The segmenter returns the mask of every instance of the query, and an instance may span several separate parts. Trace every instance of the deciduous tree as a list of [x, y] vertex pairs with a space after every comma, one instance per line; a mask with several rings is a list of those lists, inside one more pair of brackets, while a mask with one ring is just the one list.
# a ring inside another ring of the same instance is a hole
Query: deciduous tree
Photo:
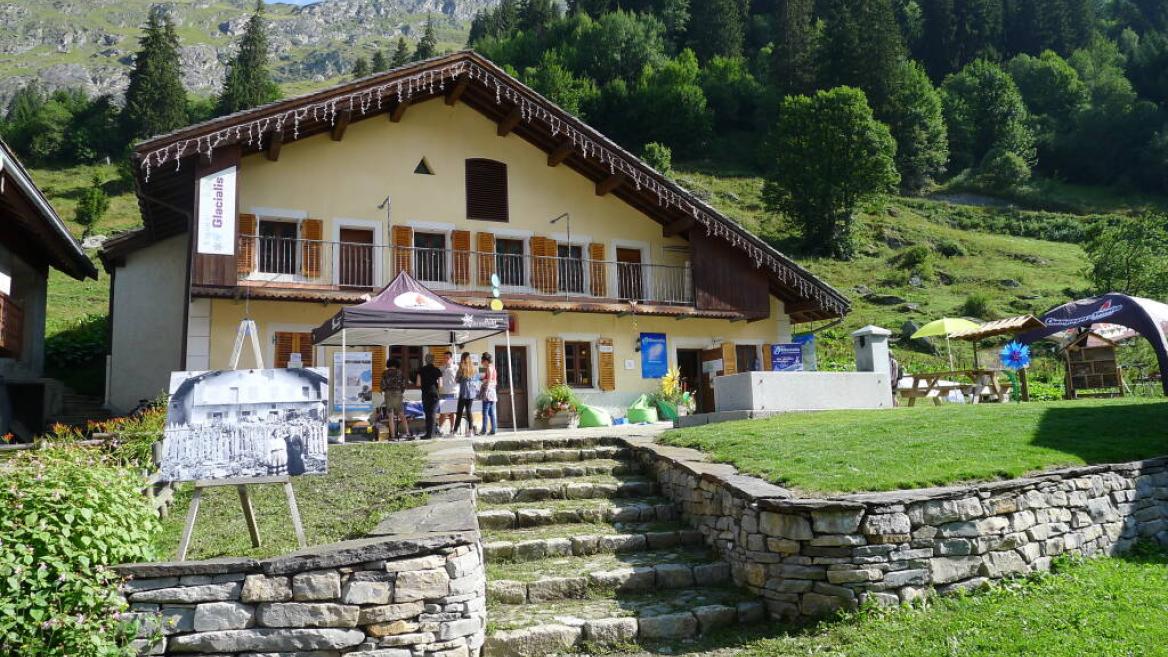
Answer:
[[946, 128], [940, 94], [932, 84], [923, 67], [915, 61], [901, 60], [892, 88], [888, 118], [890, 130], [897, 144], [896, 163], [901, 179], [901, 189], [908, 193], [919, 193], [946, 169], [949, 154]]

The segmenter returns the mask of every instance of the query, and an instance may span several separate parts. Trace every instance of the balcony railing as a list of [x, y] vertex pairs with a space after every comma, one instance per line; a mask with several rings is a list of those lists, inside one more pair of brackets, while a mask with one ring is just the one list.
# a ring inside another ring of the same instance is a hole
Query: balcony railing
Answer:
[[0, 357], [19, 358], [22, 350], [24, 317], [22, 307], [5, 294], [0, 293]]
[[666, 265], [596, 260], [578, 257], [535, 256], [530, 254], [489, 253], [435, 248], [399, 247], [261, 236], [243, 236], [238, 253], [240, 279], [276, 285], [310, 285], [351, 289], [374, 289], [382, 287], [400, 271], [405, 270], [432, 289], [439, 291], [488, 291], [492, 274], [498, 275], [503, 293], [629, 301], [675, 305], [693, 305], [692, 276], [689, 265]]

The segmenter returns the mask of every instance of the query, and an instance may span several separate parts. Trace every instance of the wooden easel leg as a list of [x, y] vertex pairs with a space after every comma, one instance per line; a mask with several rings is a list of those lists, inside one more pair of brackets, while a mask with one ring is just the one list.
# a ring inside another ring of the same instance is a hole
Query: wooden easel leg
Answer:
[[181, 537], [177, 555], [177, 561], [184, 561], [186, 557], [202, 495], [202, 488], [196, 487], [194, 490], [189, 509], [188, 510], [184, 527]]
[[253, 547], [261, 547], [261, 539], [252, 504], [248, 488], [246, 485], [238, 485], [237, 489]]
[[285, 481], [283, 485], [287, 499], [289, 508], [293, 523], [295, 533], [298, 541], [299, 547], [303, 548], [307, 547], [305, 535], [293, 488], [291, 481]]

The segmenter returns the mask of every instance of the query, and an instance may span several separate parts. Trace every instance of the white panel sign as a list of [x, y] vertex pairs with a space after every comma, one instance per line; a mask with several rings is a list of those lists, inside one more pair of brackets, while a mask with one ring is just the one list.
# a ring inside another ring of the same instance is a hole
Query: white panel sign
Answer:
[[235, 255], [236, 207], [236, 184], [237, 168], [234, 166], [201, 178], [199, 182], [199, 202], [197, 253], [213, 255]]

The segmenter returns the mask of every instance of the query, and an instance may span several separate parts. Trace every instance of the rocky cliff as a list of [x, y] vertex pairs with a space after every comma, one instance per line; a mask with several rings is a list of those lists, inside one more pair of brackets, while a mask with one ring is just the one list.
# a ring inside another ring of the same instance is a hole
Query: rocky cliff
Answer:
[[[153, 1], [149, 0], [10, 0], [0, 3], [0, 104], [17, 89], [35, 79], [48, 90], [78, 86], [91, 94], [120, 94], [124, 89], [142, 25]], [[389, 51], [400, 34], [412, 43], [420, 36], [428, 14], [435, 18], [441, 49], [457, 49], [464, 43], [471, 18], [478, 10], [494, 5], [498, 0], [323, 0], [309, 5], [267, 4], [274, 72], [280, 82], [321, 82], [348, 72], [357, 56], [369, 57], [377, 47]], [[254, 5], [251, 0], [195, 0], [163, 3], [173, 18], [182, 42], [184, 82], [193, 95], [212, 95], [221, 84], [225, 65]]]

